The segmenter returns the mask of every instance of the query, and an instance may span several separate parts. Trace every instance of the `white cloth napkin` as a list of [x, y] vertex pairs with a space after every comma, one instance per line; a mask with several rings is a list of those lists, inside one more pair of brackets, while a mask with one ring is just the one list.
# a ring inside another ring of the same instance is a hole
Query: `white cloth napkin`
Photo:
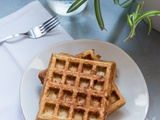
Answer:
[[[60, 26], [62, 25], [59, 25], [51, 31], [51, 33], [45, 36], [38, 39], [31, 39], [27, 38], [18, 40], [17, 42], [0, 44], [0, 74], [1, 72], [0, 79], [0, 120], [20, 120], [24, 119], [21, 110], [19, 96], [19, 89], [21, 77], [25, 68], [29, 62], [34, 56], [45, 48], [55, 43], [68, 40], [72, 40], [71, 36]], [[33, 1], [21, 9], [14, 13], [4, 18], [0, 19], [0, 38], [2, 38], [16, 33], [25, 32], [29, 30], [29, 29], [42, 23], [52, 17], [38, 1]]]

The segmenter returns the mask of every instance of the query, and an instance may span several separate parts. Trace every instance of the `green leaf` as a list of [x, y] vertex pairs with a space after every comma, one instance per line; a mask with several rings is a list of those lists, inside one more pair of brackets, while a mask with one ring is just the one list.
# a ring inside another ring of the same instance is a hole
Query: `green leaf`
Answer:
[[77, 9], [78, 8], [88, 0], [76, 0], [69, 8], [67, 11], [67, 13], [69, 13]]
[[127, 13], [127, 19], [128, 23], [132, 29], [132, 23], [131, 18]]
[[132, 14], [132, 21], [134, 21], [138, 15], [134, 12]]
[[140, 14], [141, 9], [141, 5], [139, 4], [137, 4], [135, 13], [136, 15]]
[[124, 8], [126, 8], [130, 6], [134, 0], [127, 0], [124, 2], [120, 4], [119, 1], [120, 0], [114, 0], [114, 2], [115, 4], [120, 6]]
[[152, 10], [145, 12], [137, 17], [134, 22], [135, 23], [139, 23], [140, 21], [146, 17], [156, 16], [160, 16], [160, 11], [156, 10]]
[[103, 30], [105, 29], [103, 19], [101, 13], [100, 4], [100, 0], [94, 0], [95, 12], [98, 23], [102, 31]]
[[144, 12], [145, 13], [140, 14], [142, 8], [144, 4], [144, 0], [143, 2], [140, 3], [142, 4], [137, 4], [136, 9], [137, 10], [130, 15], [127, 15], [127, 20], [131, 28], [131, 31], [129, 35], [123, 42], [124, 42], [129, 39], [132, 39], [136, 32], [136, 28], [139, 23], [142, 19], [147, 18], [148, 22], [148, 27], [149, 25], [148, 30], [148, 35], [149, 35], [152, 29], [153, 24], [151, 18], [149, 17], [154, 16], [160, 16], [160, 11], [156, 10], [152, 10]]
[[152, 29], [153, 25], [152, 21], [150, 17], [146, 17], [148, 21], [148, 35], [149, 35]]

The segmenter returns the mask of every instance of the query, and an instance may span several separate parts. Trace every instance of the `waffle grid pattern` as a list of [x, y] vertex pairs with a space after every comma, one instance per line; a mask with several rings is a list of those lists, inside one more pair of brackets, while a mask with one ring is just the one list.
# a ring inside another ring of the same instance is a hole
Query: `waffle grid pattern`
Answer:
[[108, 97], [110, 90], [111, 92], [111, 87], [109, 83], [113, 81], [113, 76], [111, 76], [113, 62], [106, 62], [108, 63], [95, 61], [86, 60], [53, 54], [48, 70], [49, 70], [46, 78], [43, 93], [41, 97], [40, 104], [41, 102], [40, 109], [39, 113], [37, 117], [37, 118], [41, 118], [58, 119], [58, 118], [65, 119], [83, 119], [87, 120], [93, 118], [95, 118], [99, 120], [104, 120], [105, 116], [107, 110], [106, 109], [109, 103]]

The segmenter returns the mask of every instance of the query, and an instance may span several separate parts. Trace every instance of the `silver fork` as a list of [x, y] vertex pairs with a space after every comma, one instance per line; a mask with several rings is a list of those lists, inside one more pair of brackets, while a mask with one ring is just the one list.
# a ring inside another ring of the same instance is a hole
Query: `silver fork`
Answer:
[[60, 23], [57, 17], [55, 16], [51, 18], [42, 24], [33, 28], [31, 28], [28, 32], [24, 33], [20, 33], [12, 35], [9, 36], [4, 38], [0, 39], [0, 43], [1, 43], [7, 40], [12, 40], [10, 39], [15, 37], [22, 36], [23, 36], [35, 39], [38, 38], [42, 37], [43, 36], [54, 28]]

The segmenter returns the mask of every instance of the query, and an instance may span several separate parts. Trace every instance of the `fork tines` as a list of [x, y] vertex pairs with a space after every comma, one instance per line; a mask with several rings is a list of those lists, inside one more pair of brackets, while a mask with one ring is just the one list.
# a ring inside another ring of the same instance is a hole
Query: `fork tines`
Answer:
[[50, 31], [54, 28], [60, 23], [57, 17], [55, 16], [54, 16], [41, 25], [38, 27], [40, 28], [42, 33], [46, 33]]

